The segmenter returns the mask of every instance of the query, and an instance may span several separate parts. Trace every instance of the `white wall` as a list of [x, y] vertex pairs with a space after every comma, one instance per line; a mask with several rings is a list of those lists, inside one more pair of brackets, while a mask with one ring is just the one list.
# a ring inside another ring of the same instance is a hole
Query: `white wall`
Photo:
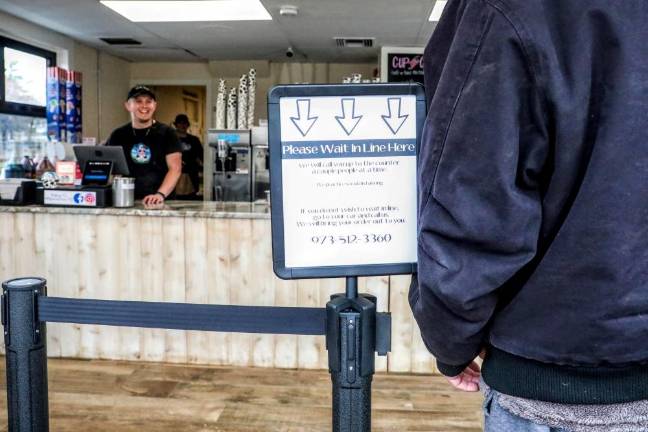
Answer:
[[98, 65], [96, 69], [98, 84], [98, 96], [97, 101], [99, 112], [98, 119], [99, 123], [98, 136], [100, 141], [106, 140], [109, 136], [113, 129], [124, 124], [129, 121], [130, 117], [124, 107], [124, 103], [130, 86], [130, 63], [114, 56], [108, 54], [104, 52], [98, 51]]
[[[209, 114], [214, 105], [217, 92], [218, 82], [220, 78], [226, 79], [228, 87], [238, 86], [239, 78], [253, 67], [257, 70], [256, 118], [267, 118], [267, 92], [273, 86], [278, 84], [309, 83], [340, 83], [343, 77], [356, 73], [362, 73], [364, 77], [371, 78], [378, 63], [337, 64], [333, 63], [313, 63], [275, 62], [250, 60], [248, 61], [214, 61], [207, 63], [172, 63], [138, 62], [131, 63], [131, 83], [154, 84], [179, 84], [194, 85], [203, 83], [209, 86], [208, 93], [208, 108]], [[208, 127], [213, 127], [211, 113], [207, 118]]]
[[0, 34], [9, 38], [30, 44], [38, 47], [56, 52], [57, 56], [57, 65], [69, 69], [81, 72], [83, 76], [83, 98], [82, 102], [83, 128], [83, 135], [97, 138], [99, 142], [107, 138], [112, 129], [126, 122], [128, 118], [122, 103], [128, 91], [130, 82], [130, 63], [126, 61], [87, 46], [59, 33], [39, 26], [0, 11]]

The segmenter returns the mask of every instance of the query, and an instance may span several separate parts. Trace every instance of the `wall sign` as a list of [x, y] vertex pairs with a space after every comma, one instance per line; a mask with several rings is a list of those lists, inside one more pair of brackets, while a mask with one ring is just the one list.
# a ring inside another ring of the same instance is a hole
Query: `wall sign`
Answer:
[[388, 82], [407, 82], [412, 81], [424, 84], [424, 74], [422, 60], [422, 55], [414, 54], [407, 54], [393, 53], [388, 55]]
[[425, 104], [423, 87], [413, 84], [372, 85], [286, 86], [275, 87], [269, 95], [269, 137], [271, 164], [273, 255], [275, 273], [282, 278], [353, 276], [411, 273], [416, 265], [417, 190], [416, 185], [417, 152], [420, 133], [425, 115]]
[[424, 84], [423, 54], [424, 50], [422, 47], [381, 47], [381, 81], [386, 82], [414, 82]]

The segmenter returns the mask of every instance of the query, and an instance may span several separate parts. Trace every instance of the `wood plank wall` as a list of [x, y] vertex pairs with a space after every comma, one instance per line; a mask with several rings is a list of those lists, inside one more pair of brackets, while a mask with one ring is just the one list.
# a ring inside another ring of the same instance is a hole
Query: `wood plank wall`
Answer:
[[[226, 219], [20, 213], [0, 213], [0, 281], [26, 276], [37, 276], [47, 278], [49, 295], [62, 297], [224, 304], [324, 307], [331, 294], [344, 291], [344, 279], [282, 281], [272, 273], [270, 221], [266, 219]], [[311, 369], [328, 367], [324, 336], [262, 335], [124, 328], [48, 323], [48, 355], [54, 357], [117, 359], [206, 364]], [[359, 291], [377, 295], [378, 310], [392, 312], [392, 351], [388, 358], [377, 357], [377, 371], [436, 373], [433, 359], [424, 347], [407, 302], [409, 276], [360, 278]]]

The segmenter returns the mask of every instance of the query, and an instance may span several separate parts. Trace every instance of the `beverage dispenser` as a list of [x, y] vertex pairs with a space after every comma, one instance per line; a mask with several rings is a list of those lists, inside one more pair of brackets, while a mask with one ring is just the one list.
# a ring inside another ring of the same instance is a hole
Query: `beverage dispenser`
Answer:
[[234, 201], [239, 202], [252, 201], [252, 193], [251, 134], [250, 130], [227, 130], [209, 129], [208, 134], [208, 143], [213, 149], [213, 177], [214, 199], [218, 201]]

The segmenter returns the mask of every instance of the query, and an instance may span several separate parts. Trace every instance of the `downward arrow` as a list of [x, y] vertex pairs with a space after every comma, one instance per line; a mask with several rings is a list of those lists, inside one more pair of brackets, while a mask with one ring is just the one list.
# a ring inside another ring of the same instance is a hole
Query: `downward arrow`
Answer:
[[355, 116], [355, 99], [351, 98], [344, 98], [341, 100], [342, 108], [342, 115], [335, 117], [338, 122], [348, 136], [350, 136], [353, 131], [357, 126], [359, 122], [363, 116]]
[[318, 117], [310, 117], [310, 111], [311, 99], [297, 99], [297, 117], [292, 117], [290, 118], [293, 123], [302, 135], [304, 137], [308, 134], [315, 122], [317, 121]]
[[396, 135], [407, 119], [410, 115], [401, 115], [401, 98], [388, 98], [388, 103], [389, 115], [382, 115], [382, 117], [385, 122], [394, 135]]

